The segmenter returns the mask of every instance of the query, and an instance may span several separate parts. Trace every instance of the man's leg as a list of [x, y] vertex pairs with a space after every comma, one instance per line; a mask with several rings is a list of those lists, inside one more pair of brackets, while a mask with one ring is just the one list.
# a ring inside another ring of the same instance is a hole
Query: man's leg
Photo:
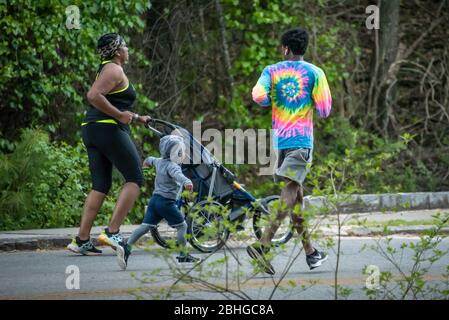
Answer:
[[289, 181], [281, 191], [280, 206], [279, 210], [276, 214], [275, 220], [271, 222], [269, 226], [265, 229], [263, 233], [260, 241], [263, 246], [269, 247], [272, 239], [280, 226], [282, 222], [295, 205], [297, 200], [297, 194], [299, 185], [295, 182]]
[[[306, 255], [314, 254], [314, 249], [310, 240], [310, 236], [307, 229], [304, 225], [304, 220], [303, 216], [300, 211], [297, 213], [291, 212], [291, 216], [293, 223], [293, 227], [297, 230], [298, 234], [301, 239]], [[298, 185], [298, 189], [295, 202], [302, 207], [303, 199], [303, 190], [302, 186]]]
[[[306, 261], [308, 265], [311, 270], [316, 268], [322, 265], [322, 263], [326, 261], [328, 257], [326, 253], [316, 250], [312, 245], [309, 232], [304, 224], [304, 218], [300, 211], [297, 213], [292, 212], [291, 216], [293, 223], [294, 228], [296, 229], [301, 239], [304, 249], [306, 256]], [[301, 185], [299, 188], [297, 195], [297, 203], [301, 205], [302, 209], [303, 197], [303, 190]]]
[[263, 233], [259, 244], [254, 244], [247, 247], [247, 252], [252, 259], [255, 259], [264, 271], [269, 274], [274, 275], [275, 271], [271, 264], [265, 256], [268, 252], [271, 244], [271, 241], [283, 220], [294, 206], [296, 202], [297, 190], [297, 184], [290, 180], [283, 189], [281, 193], [280, 207], [276, 213], [274, 221], [271, 221]]

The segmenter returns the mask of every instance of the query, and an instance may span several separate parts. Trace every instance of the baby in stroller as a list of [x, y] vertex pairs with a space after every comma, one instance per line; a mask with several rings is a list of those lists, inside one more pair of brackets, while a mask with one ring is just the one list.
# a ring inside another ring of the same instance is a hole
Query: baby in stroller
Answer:
[[192, 181], [183, 175], [180, 165], [185, 156], [185, 147], [182, 137], [175, 135], [167, 135], [161, 138], [159, 147], [162, 158], [149, 157], [143, 162], [143, 167], [154, 166], [156, 170], [155, 186], [152, 197], [150, 198], [143, 222], [131, 235], [125, 244], [123, 241], [117, 248], [117, 261], [122, 270], [126, 269], [129, 257], [132, 250], [132, 245], [152, 228], [156, 227], [162, 219], [165, 219], [169, 225], [177, 230], [176, 243], [181, 248], [181, 252], [176, 258], [179, 264], [192, 263], [198, 263], [201, 259], [192, 256], [185, 252], [187, 225], [183, 215], [180, 211], [176, 203], [183, 189], [184, 188], [192, 193], [193, 187]]

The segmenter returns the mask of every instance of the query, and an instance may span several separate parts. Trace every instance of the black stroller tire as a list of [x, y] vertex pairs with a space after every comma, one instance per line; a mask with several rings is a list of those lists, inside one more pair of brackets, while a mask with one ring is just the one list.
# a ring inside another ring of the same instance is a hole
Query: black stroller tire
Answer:
[[201, 252], [206, 253], [211, 253], [221, 249], [229, 238], [230, 234], [228, 229], [224, 228], [220, 229], [216, 239], [213, 239], [211, 242], [207, 243], [201, 239], [202, 235], [202, 230], [204, 230], [204, 225], [203, 225], [197, 221], [198, 219], [194, 217], [194, 212], [198, 212], [202, 215], [206, 214], [211, 220], [216, 221], [220, 224], [220, 220], [224, 217], [212, 212], [200, 209], [207, 206], [212, 206], [217, 207], [224, 208], [224, 206], [218, 202], [214, 201], [203, 200], [195, 204], [191, 209], [188, 215], [186, 220], [188, 227], [187, 233], [189, 236], [189, 242], [193, 247]]
[[[159, 245], [164, 248], [170, 248], [169, 243], [176, 243], [177, 231], [175, 228], [170, 227], [168, 232], [163, 232], [164, 236], [161, 235], [159, 227], [161, 227], [164, 225], [168, 226], [168, 222], [164, 219], [155, 227], [151, 227], [150, 229], [150, 233], [155, 242]], [[188, 209], [184, 206], [180, 208], [180, 209], [183, 215], [185, 216], [185, 211]]]
[[[279, 246], [288, 242], [292, 238], [293, 234], [292, 223], [289, 216], [285, 218], [288, 219], [289, 223], [287, 230], [279, 235], [274, 237], [271, 242], [273, 246]], [[260, 225], [260, 221], [264, 215], [268, 213], [261, 210], [257, 210], [253, 216], [253, 227], [254, 233], [258, 240], [260, 240], [262, 236], [263, 231]], [[276, 195], [272, 195], [265, 198], [261, 201], [267, 208], [269, 203], [280, 199], [280, 197]]]
[[169, 247], [167, 242], [166, 241], [160, 234], [157, 228], [152, 228], [151, 227], [150, 232], [152, 236], [152, 237], [157, 244], [164, 248], [168, 248]]

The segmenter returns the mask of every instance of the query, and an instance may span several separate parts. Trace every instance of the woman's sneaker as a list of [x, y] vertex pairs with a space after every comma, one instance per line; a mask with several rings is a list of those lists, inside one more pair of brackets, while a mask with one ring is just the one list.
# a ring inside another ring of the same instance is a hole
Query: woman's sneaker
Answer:
[[310, 269], [311, 270], [318, 267], [322, 265], [322, 263], [326, 261], [328, 259], [328, 255], [326, 253], [318, 251], [316, 248], [314, 253], [310, 255], [306, 255], [306, 261]]
[[125, 243], [123, 242], [121, 242], [117, 247], [116, 251], [117, 257], [117, 262], [122, 270], [126, 270], [127, 266], [128, 259], [131, 254], [131, 247]]
[[78, 236], [76, 238], [72, 239], [72, 242], [66, 248], [72, 252], [84, 255], [92, 256], [95, 255], [99, 255], [103, 252], [95, 247], [90, 239], [85, 241], [81, 241]]
[[112, 249], [116, 250], [116, 249], [119, 245], [120, 242], [123, 242], [123, 238], [119, 231], [115, 233], [110, 233], [106, 227], [101, 233], [98, 238], [98, 240], [99, 244], [104, 245], [110, 246]]
[[202, 259], [200, 258], [195, 257], [189, 254], [186, 255], [178, 256], [176, 258], [179, 264], [196, 264], [202, 261]]

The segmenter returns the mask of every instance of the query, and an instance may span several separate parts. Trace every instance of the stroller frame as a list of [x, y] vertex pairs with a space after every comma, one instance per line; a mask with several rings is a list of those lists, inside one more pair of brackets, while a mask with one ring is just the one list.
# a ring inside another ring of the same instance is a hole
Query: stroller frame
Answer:
[[[269, 196], [262, 199], [257, 199], [239, 183], [235, 180], [235, 175], [222, 164], [199, 142], [193, 136], [187, 129], [160, 119], [150, 119], [145, 126], [161, 138], [168, 134], [176, 134], [182, 137], [186, 146], [187, 156], [186, 161], [180, 165], [184, 174], [192, 180], [197, 196], [193, 204], [189, 204], [187, 200], [181, 197], [178, 201], [178, 205], [185, 215], [188, 226], [189, 242], [197, 249], [202, 252], [212, 252], [221, 248], [229, 237], [229, 230], [226, 229], [210, 244], [195, 236], [195, 232], [199, 227], [197, 222], [192, 218], [190, 213], [198, 209], [207, 216], [205, 220], [220, 218], [208, 211], [209, 206], [223, 206], [229, 208], [230, 212], [228, 217], [229, 221], [237, 223], [237, 231], [244, 230], [243, 223], [247, 219], [245, 207], [254, 211], [253, 220], [253, 227], [256, 237], [260, 239], [263, 231], [259, 224], [262, 216], [269, 214], [269, 203], [279, 199], [278, 195]], [[272, 241], [275, 246], [288, 242], [292, 235], [291, 221], [288, 230]], [[156, 242], [163, 247], [168, 247], [167, 240], [159, 232], [157, 228], [152, 228], [151, 233]], [[179, 194], [183, 191], [181, 186]]]

